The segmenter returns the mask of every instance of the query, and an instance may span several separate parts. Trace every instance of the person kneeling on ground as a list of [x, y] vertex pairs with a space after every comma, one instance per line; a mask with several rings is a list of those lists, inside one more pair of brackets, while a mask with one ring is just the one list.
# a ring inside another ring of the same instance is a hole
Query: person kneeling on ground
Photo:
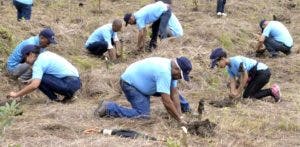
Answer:
[[[47, 95], [49, 99], [55, 101], [66, 102], [70, 101], [73, 97], [74, 93], [81, 87], [81, 83], [77, 69], [70, 63], [62, 57], [56, 54], [49, 51], [44, 51], [46, 52], [40, 53], [39, 47], [32, 45], [26, 45], [22, 51], [22, 55], [25, 60], [25, 62], [32, 66], [32, 79], [29, 84], [19, 91], [17, 92], [9, 92], [8, 97], [16, 98], [27, 94], [33, 91], [38, 88], [46, 95]], [[61, 100], [57, 97], [56, 93], [64, 96], [64, 99]]]
[[40, 50], [41, 52], [45, 51], [47, 47], [51, 44], [56, 44], [55, 35], [53, 31], [49, 28], [46, 28], [41, 31], [38, 36], [34, 36], [21, 42], [13, 51], [10, 55], [7, 61], [7, 70], [9, 75], [14, 78], [18, 78], [21, 82], [25, 82], [30, 79], [32, 75], [32, 71], [30, 65], [28, 64], [24, 61], [22, 61], [22, 52], [23, 48], [27, 45], [35, 45], [40, 47], [41, 48]]
[[268, 50], [271, 55], [270, 57], [276, 57], [278, 56], [278, 52], [280, 51], [287, 55], [288, 55], [291, 53], [291, 49], [293, 46], [293, 40], [287, 28], [280, 22], [276, 21], [271, 21], [263, 20], [260, 22], [260, 26], [262, 33], [262, 34], [259, 38], [259, 40], [256, 51], [257, 55], [264, 53], [265, 49], [261, 49], [263, 44], [264, 44], [266, 49]]
[[[117, 57], [117, 50], [119, 50], [120, 49], [119, 40], [117, 36], [117, 32], [121, 31], [122, 27], [122, 21], [117, 19], [115, 20], [114, 20], [112, 24], [110, 23], [102, 26], [94, 31], [88, 39], [85, 45], [85, 47], [90, 53], [98, 56], [102, 56], [106, 51], [108, 51], [109, 57], [111, 60], [115, 60]], [[113, 46], [114, 44], [116, 49], [114, 49], [115, 48]]]
[[120, 85], [127, 99], [131, 103], [132, 108], [125, 108], [120, 106], [113, 102], [103, 101], [100, 102], [99, 107], [95, 111], [95, 115], [101, 117], [107, 116], [116, 117], [139, 118], [150, 118], [150, 96], [160, 96], [163, 103], [169, 114], [181, 123], [186, 123], [183, 119], [182, 114], [177, 86], [177, 80], [184, 78], [187, 81], [189, 81], [189, 74], [192, 69], [192, 65], [189, 59], [185, 57], [182, 57], [174, 59], [170, 59], [158, 57], [150, 57], [136, 62], [130, 65], [122, 75], [120, 81]]
[[[262, 89], [269, 81], [271, 74], [270, 70], [269, 70], [268, 66], [263, 63], [256, 61], [252, 59], [241, 56], [235, 56], [227, 59], [227, 53], [221, 48], [217, 48], [212, 51], [210, 56], [211, 62], [211, 68], [217, 66], [220, 68], [227, 68], [227, 72], [229, 73], [230, 77], [230, 93], [229, 98], [237, 98], [241, 97], [242, 91], [243, 93], [242, 98], [253, 98], [260, 99], [267, 96], [272, 96], [275, 100], [275, 102], [279, 102], [281, 98], [280, 90], [279, 85], [275, 84], [270, 88], [266, 89]], [[237, 83], [237, 77], [239, 81]]]

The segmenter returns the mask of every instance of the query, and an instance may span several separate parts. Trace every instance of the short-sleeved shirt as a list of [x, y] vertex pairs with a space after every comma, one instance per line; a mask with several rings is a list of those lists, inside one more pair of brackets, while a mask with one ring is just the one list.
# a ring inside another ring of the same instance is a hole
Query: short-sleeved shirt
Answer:
[[171, 31], [173, 36], [175, 37], [179, 37], [183, 36], [183, 30], [181, 25], [179, 21], [176, 16], [172, 13], [172, 14], [169, 20], [168, 25], [168, 26]]
[[114, 41], [118, 41], [117, 32], [114, 32], [112, 28], [112, 24], [110, 23], [105, 25], [104, 25], [95, 30], [89, 37], [87, 41], [86, 42], [85, 47], [86, 47], [90, 44], [95, 43], [93, 42], [105, 41], [108, 45], [108, 49], [112, 49], [113, 48], [111, 40], [112, 38]]
[[49, 51], [44, 51], [46, 52], [41, 53], [36, 60], [33, 65], [32, 70], [32, 79], [39, 79], [41, 80], [44, 74], [47, 74], [52, 75], [58, 78], [63, 78], [69, 76], [79, 77], [79, 74], [76, 68], [69, 62], [64, 58], [56, 54]]
[[[15, 69], [17, 65], [21, 62], [23, 58], [22, 59], [22, 54], [21, 52], [24, 47], [28, 45], [39, 45], [40, 43], [40, 41], [39, 36], [33, 36], [28, 39], [23, 41], [19, 44], [16, 47], [10, 55], [7, 61], [7, 67], [8, 71], [11, 71]], [[41, 49], [41, 51], [43, 51], [46, 49]]]
[[228, 72], [231, 78], [236, 77], [240, 77], [239, 69], [240, 63], [243, 63], [244, 68], [248, 73], [257, 63], [257, 70], [264, 70], [268, 69], [268, 66], [263, 63], [259, 62], [256, 61], [256, 60], [241, 56], [235, 56], [230, 58], [229, 57], [230, 64], [226, 66]]
[[31, 5], [33, 4], [33, 0], [15, 0], [17, 1], [24, 4]]
[[177, 80], [172, 80], [171, 71], [171, 60], [166, 58], [156, 57], [151, 57], [136, 62], [130, 65], [123, 74], [122, 73], [121, 79], [138, 89], [139, 91], [145, 95], [149, 95], [150, 96], [156, 93], [161, 93], [170, 94], [170, 89], [176, 87], [177, 85]]
[[288, 30], [281, 22], [275, 21], [270, 21], [266, 27], [265, 28], [263, 32], [263, 34], [264, 36], [273, 38], [277, 41], [284, 43], [286, 46], [291, 47], [293, 44], [293, 40]]
[[162, 14], [168, 10], [168, 4], [166, 4], [160, 1], [157, 2], [152, 4], [150, 4], [145, 6], [133, 14], [136, 20], [136, 24], [139, 30], [141, 30], [146, 27], [146, 25], [150, 24], [154, 22], [159, 19]]

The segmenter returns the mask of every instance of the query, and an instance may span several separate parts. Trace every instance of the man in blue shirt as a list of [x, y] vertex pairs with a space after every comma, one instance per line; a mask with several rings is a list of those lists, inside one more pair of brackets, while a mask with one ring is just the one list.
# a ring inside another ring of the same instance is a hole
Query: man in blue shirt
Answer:
[[31, 16], [33, 1], [34, 0], [13, 0], [13, 3], [15, 7], [17, 10], [17, 20], [20, 21], [23, 19], [28, 20], [30, 20]]
[[121, 87], [127, 99], [131, 104], [133, 108], [128, 108], [122, 107], [113, 102], [102, 101], [99, 106], [95, 111], [95, 115], [100, 117], [109, 116], [116, 117], [139, 118], [149, 118], [150, 114], [150, 96], [161, 96], [163, 104], [171, 116], [180, 122], [184, 122], [181, 116], [181, 108], [179, 100], [179, 95], [176, 87], [177, 85], [177, 80], [184, 78], [187, 82], [189, 79], [189, 74], [192, 69], [191, 61], [186, 57], [182, 57], [174, 59], [170, 59], [158, 57], [151, 57], [143, 60], [138, 61], [130, 65], [122, 75], [120, 82]]
[[291, 49], [293, 45], [293, 40], [287, 28], [280, 22], [276, 21], [272, 21], [262, 20], [260, 23], [260, 27], [262, 30], [262, 35], [260, 36], [258, 45], [256, 51], [258, 55], [262, 54], [265, 50], [262, 49], [262, 45], [264, 44], [266, 48], [269, 52], [271, 55], [271, 57], [277, 57], [279, 51], [283, 52], [284, 54], [288, 55], [291, 53]]
[[[27, 94], [33, 91], [38, 88], [46, 95], [47, 95], [50, 100], [62, 102], [64, 103], [70, 101], [73, 97], [74, 93], [81, 87], [81, 82], [79, 76], [79, 74], [77, 70], [72, 64], [62, 57], [56, 54], [49, 51], [45, 51], [40, 54], [40, 48], [36, 46], [32, 45], [26, 45], [22, 51], [22, 56], [25, 60], [25, 62], [32, 66], [33, 71], [32, 74], [32, 79], [29, 84], [19, 91], [17, 92], [9, 92], [8, 97], [16, 98]], [[57, 94], [63, 95], [65, 97], [62, 99], [58, 99]]]
[[[270, 88], [266, 89], [262, 89], [269, 81], [271, 73], [268, 67], [264, 64], [255, 60], [241, 56], [235, 56], [227, 59], [227, 53], [221, 48], [217, 48], [212, 51], [210, 56], [211, 62], [211, 68], [213, 68], [217, 65], [220, 68], [224, 68], [226, 67], [230, 77], [230, 92], [229, 97], [234, 98], [238, 98], [242, 96], [244, 98], [253, 98], [260, 99], [267, 96], [272, 96], [275, 100], [275, 102], [279, 102], [281, 98], [280, 90], [279, 85], [275, 84]], [[243, 91], [243, 96], [242, 94]]]
[[56, 44], [55, 38], [55, 34], [54, 33], [51, 29], [47, 28], [45, 29], [43, 29], [38, 36], [34, 36], [29, 38], [29, 39], [22, 41], [13, 51], [10, 55], [7, 61], [7, 70], [9, 74], [15, 78], [19, 78], [21, 81], [25, 81], [31, 78], [31, 70], [30, 65], [29, 65], [23, 61], [22, 60], [22, 53], [21, 53], [23, 49], [26, 45], [35, 45], [41, 47], [41, 51], [44, 51], [46, 47], [48, 47], [52, 42], [52, 44]]
[[[104, 25], [93, 32], [86, 42], [85, 46], [89, 51], [91, 53], [95, 55], [102, 56], [107, 50], [111, 60], [115, 60], [117, 55], [117, 51], [120, 47], [119, 42], [119, 40], [117, 36], [117, 32], [121, 31], [122, 27], [122, 21], [117, 19], [116, 20], [115, 19], [111, 25], [111, 23]], [[115, 45], [115, 48], [117, 49], [114, 49], [113, 45]]]
[[125, 23], [126, 21], [126, 27], [128, 24], [133, 25], [137, 25], [139, 31], [137, 47], [139, 51], [143, 50], [145, 45], [146, 30], [146, 26], [152, 24], [152, 33], [150, 42], [148, 50], [151, 51], [157, 47], [157, 38], [160, 32], [160, 37], [163, 39], [167, 37], [167, 28], [168, 22], [171, 16], [171, 10], [169, 4], [167, 4], [161, 1], [158, 1], [158, 2], [151, 4], [145, 6], [138, 11], [133, 14], [129, 13], [125, 14], [124, 19]]

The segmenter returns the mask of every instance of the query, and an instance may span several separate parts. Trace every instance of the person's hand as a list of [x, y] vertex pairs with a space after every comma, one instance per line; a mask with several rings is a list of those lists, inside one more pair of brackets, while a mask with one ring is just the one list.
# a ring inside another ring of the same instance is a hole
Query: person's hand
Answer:
[[240, 97], [242, 95], [239, 93], [230, 93], [229, 96], [229, 98], [235, 99]]
[[18, 97], [16, 92], [10, 92], [7, 96], [7, 98], [14, 98]]
[[180, 118], [180, 124], [184, 126], [188, 124], [184, 119], [184, 117], [182, 115]]

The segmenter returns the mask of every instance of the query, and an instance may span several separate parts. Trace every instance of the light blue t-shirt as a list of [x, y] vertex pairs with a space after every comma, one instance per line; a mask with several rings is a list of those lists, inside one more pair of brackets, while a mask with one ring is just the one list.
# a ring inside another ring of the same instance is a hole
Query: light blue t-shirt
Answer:
[[[7, 67], [8, 71], [11, 71], [15, 69], [18, 64], [22, 61], [22, 54], [21, 52], [24, 47], [28, 45], [39, 45], [40, 43], [40, 41], [39, 36], [33, 36], [28, 39], [23, 41], [17, 46], [16, 47], [10, 55], [7, 61]], [[46, 49], [41, 49], [41, 51], [43, 51]]]
[[172, 80], [171, 71], [171, 60], [166, 58], [156, 57], [151, 57], [136, 62], [130, 65], [122, 75], [120, 78], [136, 88], [142, 93], [150, 96], [156, 93], [161, 93], [170, 94], [170, 89], [177, 86], [177, 80]]
[[259, 62], [256, 61], [256, 60], [248, 58], [241, 56], [237, 56], [229, 58], [230, 64], [226, 66], [228, 72], [231, 78], [232, 77], [240, 77], [240, 73], [238, 72], [240, 64], [241, 63], [243, 63], [244, 69], [248, 72], [250, 71], [252, 67], [254, 67], [258, 62], [257, 69], [258, 70], [263, 70], [268, 69], [268, 66], [263, 63]]
[[169, 20], [168, 25], [168, 26], [171, 31], [173, 36], [175, 37], [179, 37], [183, 36], [183, 30], [181, 25], [179, 21], [176, 16], [172, 13], [172, 14]]
[[103, 41], [107, 42], [109, 49], [112, 47], [111, 40], [112, 39], [114, 39], [116, 42], [117, 37], [117, 33], [113, 31], [112, 26], [112, 24], [110, 23], [105, 25], [104, 25], [95, 30], [89, 37], [85, 44], [85, 48], [86, 47], [90, 44], [95, 43], [93, 42]]
[[263, 33], [264, 36], [273, 38], [277, 41], [284, 43], [286, 46], [291, 47], [293, 44], [293, 40], [288, 30], [281, 22], [275, 21], [270, 21], [264, 30]]
[[24, 4], [31, 5], [33, 4], [33, 0], [15, 0], [17, 1]]
[[158, 2], [151, 4], [145, 6], [133, 14], [136, 20], [136, 24], [139, 30], [141, 30], [146, 27], [146, 25], [150, 24], [154, 22], [159, 19], [159, 18], [162, 14], [168, 10], [168, 4], [163, 3], [162, 1], [158, 1]]
[[32, 70], [32, 79], [42, 79], [43, 75], [46, 74], [52, 75], [58, 78], [64, 78], [62, 77], [72, 76], [79, 77], [79, 75], [77, 69], [69, 62], [64, 58], [56, 54], [49, 51], [45, 51], [39, 55], [37, 59], [33, 65]]

